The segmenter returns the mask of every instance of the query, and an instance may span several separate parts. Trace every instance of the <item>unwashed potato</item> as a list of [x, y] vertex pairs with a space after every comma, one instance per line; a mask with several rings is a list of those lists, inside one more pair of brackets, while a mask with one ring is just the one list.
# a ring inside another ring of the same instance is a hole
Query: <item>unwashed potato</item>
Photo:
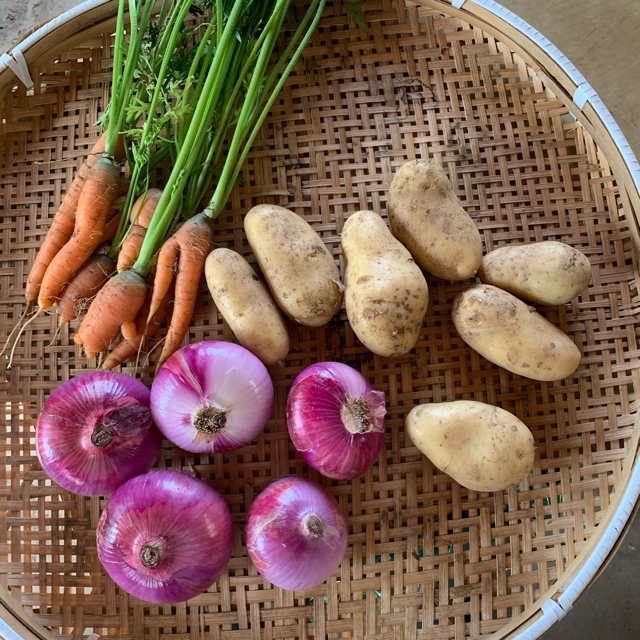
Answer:
[[480, 266], [482, 258], [482, 244], [479, 232], [474, 222], [462, 207], [443, 168], [438, 163], [416, 160], [403, 165], [393, 178], [389, 191], [388, 212], [391, 227], [396, 238], [405, 245], [418, 265], [427, 272], [446, 280], [460, 281], [472, 277]]
[[530, 473], [533, 467], [535, 451], [534, 440], [527, 426], [509, 412], [484, 403], [466, 400], [451, 402], [419, 405], [413, 408], [406, 418], [405, 430], [419, 450], [430, 459], [433, 464], [463, 486], [475, 491], [498, 491], [520, 482]]
[[485, 255], [477, 275], [481, 282], [496, 286], [526, 300], [543, 305], [559, 305], [569, 302], [588, 286], [591, 278], [591, 266], [587, 257], [579, 251], [563, 243], [554, 241], [546, 241], [528, 245], [511, 245], [499, 248]]
[[405, 354], [415, 346], [426, 314], [428, 301], [428, 287], [424, 276], [405, 247], [393, 237], [383, 219], [376, 213], [368, 211], [359, 211], [348, 218], [342, 231], [341, 242], [346, 265], [345, 272], [345, 298], [347, 315], [352, 328], [363, 344], [374, 353], [385, 357]]
[[579, 349], [567, 335], [548, 321], [534, 309], [511, 294], [491, 285], [472, 285], [456, 297], [453, 304], [452, 319], [459, 334], [466, 343], [490, 361], [512, 372], [528, 378], [544, 381], [560, 380], [569, 376], [577, 369], [581, 357]]
[[318, 327], [327, 323], [337, 312], [342, 304], [344, 287], [341, 282], [338, 268], [332, 256], [319, 236], [307, 222], [293, 212], [279, 206], [263, 204], [250, 209], [244, 220], [245, 233], [273, 296], [280, 308], [289, 316], [305, 326]]
[[239, 341], [241, 345], [256, 355], [264, 364], [271, 365], [283, 362], [289, 352], [289, 337], [286, 323], [280, 310], [275, 303], [269, 291], [247, 261], [236, 252], [225, 248], [220, 248], [210, 252], [205, 264], [205, 274], [209, 290], [217, 307]]

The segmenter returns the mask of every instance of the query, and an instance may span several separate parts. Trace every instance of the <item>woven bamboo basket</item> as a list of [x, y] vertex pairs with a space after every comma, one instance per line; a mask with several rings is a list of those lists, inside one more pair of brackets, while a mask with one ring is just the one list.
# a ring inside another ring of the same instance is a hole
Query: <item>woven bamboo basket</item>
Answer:
[[[166, 441], [156, 467], [180, 470], [190, 465], [228, 500], [235, 524], [234, 554], [220, 580], [207, 592], [185, 603], [157, 607], [123, 593], [104, 572], [96, 554], [95, 528], [106, 499], [79, 497], [59, 489], [41, 470], [35, 452], [35, 422], [45, 399], [59, 383], [94, 366], [73, 342], [74, 326], [65, 328], [54, 345], [55, 316], [39, 317], [17, 348], [14, 366], [0, 370], [3, 430], [0, 439], [0, 634], [7, 638], [80, 638], [91, 637], [256, 640], [378, 636], [387, 639], [537, 638], [565, 613], [607, 560], [635, 504], [640, 485], [637, 460], [640, 431], [635, 415], [640, 399], [640, 351], [635, 321], [638, 308], [637, 233], [634, 205], [638, 200], [631, 163], [614, 123], [596, 115], [597, 95], [586, 104], [576, 95], [580, 80], [535, 31], [523, 28], [513, 16], [497, 11], [493, 2], [451, 6], [438, 1], [371, 0], [365, 4], [369, 32], [358, 28], [338, 0], [334, 0], [272, 111], [243, 170], [244, 179], [216, 224], [216, 241], [255, 261], [243, 233], [242, 216], [253, 205], [266, 201], [291, 208], [316, 228], [342, 268], [340, 233], [347, 215], [362, 208], [386, 214], [387, 188], [396, 169], [410, 159], [431, 157], [444, 165], [460, 199], [481, 230], [485, 251], [507, 244], [557, 239], [585, 252], [594, 268], [591, 286], [569, 305], [540, 310], [574, 339], [583, 356], [578, 372], [562, 382], [542, 383], [512, 375], [480, 357], [459, 338], [450, 320], [451, 301], [464, 286], [430, 279], [430, 304], [418, 345], [409, 355], [394, 360], [376, 357], [357, 341], [342, 310], [326, 328], [311, 329], [290, 324], [292, 348], [284, 369], [271, 370], [276, 392], [273, 417], [258, 439], [236, 453], [190, 458]], [[30, 34], [0, 65], [0, 249], [0, 335], [6, 337], [21, 313], [26, 276], [67, 185], [99, 131], [94, 124], [108, 100], [116, 1], [92, 0]], [[328, 359], [355, 365], [387, 398], [387, 437], [377, 465], [352, 483], [330, 481], [306, 466], [289, 441], [284, 412], [289, 384], [304, 367]], [[247, 511], [256, 495], [271, 482], [288, 475], [305, 475], [324, 484], [337, 499], [349, 523], [349, 546], [341, 566], [325, 584], [305, 592], [287, 592], [264, 581], [247, 557], [243, 529]], [[431, 464], [404, 434], [403, 420], [414, 404], [459, 399], [481, 400], [511, 411], [530, 427], [538, 447], [533, 474], [516, 487], [492, 494], [467, 491]], [[203, 289], [187, 340], [234, 338]], [[122, 368], [150, 385], [157, 351], [139, 365]]]

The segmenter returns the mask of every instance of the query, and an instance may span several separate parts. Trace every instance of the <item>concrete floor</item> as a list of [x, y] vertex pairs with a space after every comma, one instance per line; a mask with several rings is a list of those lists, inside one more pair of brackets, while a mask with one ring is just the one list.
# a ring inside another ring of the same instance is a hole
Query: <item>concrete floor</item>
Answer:
[[0, 53], [6, 51], [19, 36], [32, 27], [51, 17], [55, 16], [80, 4], [79, 0], [0, 0]]
[[[640, 640], [640, 595], [637, 588], [640, 583], [640, 516], [636, 518], [617, 554], [596, 583], [584, 594], [565, 618], [554, 626], [545, 636], [545, 640]], [[25, 31], [51, 16], [56, 15], [77, 5], [78, 0], [0, 0], [0, 52], [4, 51]]]

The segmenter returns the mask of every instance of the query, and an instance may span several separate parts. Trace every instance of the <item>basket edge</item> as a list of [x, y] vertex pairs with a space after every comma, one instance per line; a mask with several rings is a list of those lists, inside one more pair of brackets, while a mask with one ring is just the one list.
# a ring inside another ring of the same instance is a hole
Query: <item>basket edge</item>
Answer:
[[[30, 69], [37, 68], [44, 55], [48, 58], [79, 44], [84, 40], [98, 34], [104, 29], [105, 25], [115, 28], [118, 5], [117, 0], [86, 0], [72, 9], [53, 17], [23, 34], [12, 44], [7, 53], [0, 58], [0, 104], [8, 92], [16, 83], [17, 79], [24, 81], [14, 70], [22, 64], [26, 67], [29, 77], [31, 77]], [[162, 5], [162, 0], [156, 0], [154, 11]], [[125, 20], [128, 20], [129, 12], [125, 9]]]

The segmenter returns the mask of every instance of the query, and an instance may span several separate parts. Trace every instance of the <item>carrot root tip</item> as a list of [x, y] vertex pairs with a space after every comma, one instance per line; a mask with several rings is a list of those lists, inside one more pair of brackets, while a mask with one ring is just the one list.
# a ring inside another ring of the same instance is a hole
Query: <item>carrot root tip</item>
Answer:
[[26, 317], [31, 313], [34, 305], [35, 300], [28, 300], [26, 307], [15, 326], [14, 326], [7, 339], [4, 346], [0, 352], [1, 357], [9, 346], [12, 338], [15, 332], [19, 330]]
[[135, 338], [137, 334], [137, 330], [136, 323], [132, 321], [129, 321], [122, 324], [121, 328], [121, 332], [124, 338], [125, 339], [130, 340]]

